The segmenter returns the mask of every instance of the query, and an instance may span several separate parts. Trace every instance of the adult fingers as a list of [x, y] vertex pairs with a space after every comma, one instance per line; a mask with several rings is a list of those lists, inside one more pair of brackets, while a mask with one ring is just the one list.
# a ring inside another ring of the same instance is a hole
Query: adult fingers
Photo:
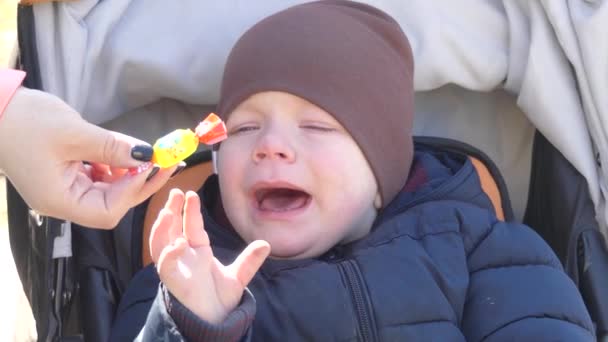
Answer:
[[129, 168], [139, 166], [142, 162], [146, 162], [151, 160], [153, 152], [152, 147], [144, 141], [116, 132], [110, 131], [90, 123], [79, 117], [75, 116], [66, 124], [66, 140], [64, 146], [64, 151], [66, 160], [77, 161], [88, 161], [102, 163], [106, 164], [112, 167]]
[[145, 181], [153, 170], [149, 169], [137, 175], [127, 174], [117, 181], [112, 183], [94, 182], [83, 173], [77, 174], [68, 187], [68, 196], [73, 199], [73, 204], [68, 207], [73, 221], [90, 227], [108, 229], [113, 228], [129, 209], [140, 203], [160, 189], [168, 179], [173, 171], [170, 169], [160, 170], [151, 180]]

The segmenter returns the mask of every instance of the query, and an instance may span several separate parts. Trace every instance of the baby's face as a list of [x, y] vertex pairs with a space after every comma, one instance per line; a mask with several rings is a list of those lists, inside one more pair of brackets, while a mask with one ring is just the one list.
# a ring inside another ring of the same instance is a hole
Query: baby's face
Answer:
[[350, 135], [334, 118], [322, 109], [303, 99], [283, 92], [263, 92], [252, 96], [237, 107], [227, 119], [228, 138], [222, 143], [218, 152], [217, 163], [222, 201], [228, 218], [240, 236], [247, 242], [261, 239], [270, 242], [273, 257], [284, 258], [302, 258], [319, 256], [337, 244], [359, 239], [369, 232], [380, 204], [376, 180], [362, 152]]

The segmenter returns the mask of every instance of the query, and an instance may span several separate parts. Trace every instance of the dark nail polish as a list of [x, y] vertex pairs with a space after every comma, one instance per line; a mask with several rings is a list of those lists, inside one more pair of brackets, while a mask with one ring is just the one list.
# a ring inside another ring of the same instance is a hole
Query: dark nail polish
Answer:
[[131, 157], [136, 160], [146, 162], [151, 160], [153, 155], [153, 149], [151, 146], [145, 145], [136, 145], [138, 146], [134, 146], [131, 150]]
[[171, 178], [177, 175], [182, 171], [185, 169], [186, 165], [184, 164], [182, 165], [178, 165], [178, 166], [171, 176], [170, 176]]
[[160, 169], [160, 167], [156, 166], [154, 166], [152, 170], [149, 174], [146, 179], [146, 181], [148, 181], [157, 174]]

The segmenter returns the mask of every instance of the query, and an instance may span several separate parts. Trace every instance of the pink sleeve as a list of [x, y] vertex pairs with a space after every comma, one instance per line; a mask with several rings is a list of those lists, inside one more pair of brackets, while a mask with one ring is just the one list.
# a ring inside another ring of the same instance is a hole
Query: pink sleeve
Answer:
[[0, 69], [0, 119], [4, 110], [17, 89], [20, 87], [25, 75], [24, 71], [9, 69]]

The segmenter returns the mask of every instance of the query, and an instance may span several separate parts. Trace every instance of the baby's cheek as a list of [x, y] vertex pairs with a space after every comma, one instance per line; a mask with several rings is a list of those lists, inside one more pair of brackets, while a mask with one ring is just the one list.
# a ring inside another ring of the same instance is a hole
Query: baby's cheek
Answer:
[[243, 152], [237, 146], [233, 146], [229, 141], [224, 141], [222, 145], [217, 153], [216, 158], [217, 165], [218, 169], [218, 173], [220, 177], [225, 174], [227, 178], [232, 178], [239, 174], [239, 170], [244, 166], [242, 166], [245, 156]]
[[350, 163], [349, 158], [342, 151], [333, 149], [326, 147], [319, 147], [306, 154], [306, 160], [314, 165], [317, 172], [330, 177], [335, 177], [335, 176], [345, 172]]

